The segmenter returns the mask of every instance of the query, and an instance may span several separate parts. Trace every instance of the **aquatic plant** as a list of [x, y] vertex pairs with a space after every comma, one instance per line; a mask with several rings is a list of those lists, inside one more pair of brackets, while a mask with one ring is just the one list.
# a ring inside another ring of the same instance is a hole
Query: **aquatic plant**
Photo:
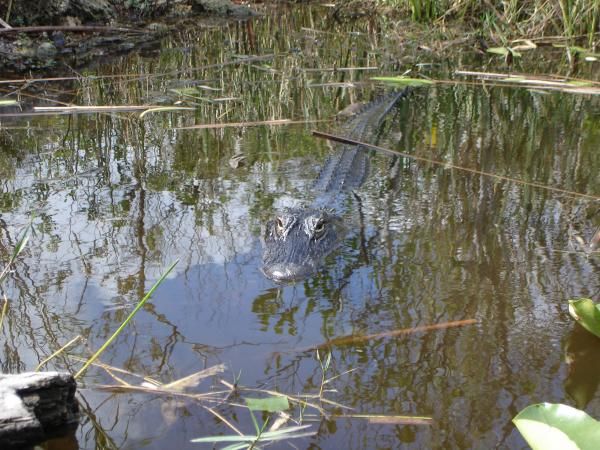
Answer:
[[578, 323], [588, 331], [598, 337], [600, 337], [600, 304], [594, 302], [590, 299], [573, 299], [569, 301], [569, 313]]
[[600, 440], [600, 423], [581, 410], [562, 404], [543, 403], [528, 406], [513, 418], [513, 422], [517, 427], [529, 445], [535, 450], [579, 450], [596, 449]]
[[559, 35], [571, 38], [581, 35], [587, 36], [591, 44], [594, 35], [598, 30], [600, 14], [600, 3], [594, 0], [562, 0], [550, 2], [543, 0], [509, 1], [498, 2], [470, 0], [444, 0], [440, 1], [424, 0], [372, 0], [377, 4], [396, 9], [400, 11], [405, 10], [410, 12], [412, 20], [429, 23], [458, 20], [489, 33], [516, 36], [530, 36]]

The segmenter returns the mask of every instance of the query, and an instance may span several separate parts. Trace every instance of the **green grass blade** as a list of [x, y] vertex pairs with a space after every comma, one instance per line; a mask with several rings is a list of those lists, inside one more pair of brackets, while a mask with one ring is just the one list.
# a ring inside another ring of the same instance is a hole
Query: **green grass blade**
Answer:
[[312, 425], [302, 425], [300, 426], [294, 426], [280, 429], [280, 430], [262, 433], [260, 436], [252, 435], [232, 435], [205, 437], [193, 439], [189, 442], [200, 443], [237, 442], [261, 442], [276, 441], [284, 439], [288, 439], [311, 436], [315, 434], [315, 431], [297, 432], [308, 428]]
[[256, 419], [252, 411], [253, 410], [249, 410], [250, 414], [256, 433], [256, 435], [259, 436], [261, 432], [261, 428], [260, 428]]
[[113, 334], [101, 347], [84, 365], [75, 375], [75, 379], [79, 378], [85, 371], [99, 356], [117, 337], [151, 296], [158, 287], [164, 280], [176, 265], [180, 261], [177, 260], [171, 264], [166, 271], [155, 283], [148, 292], [136, 306], [125, 320]]
[[251, 447], [249, 446], [253, 444], [244, 443], [240, 443], [242, 444], [233, 444], [223, 448], [222, 450], [239, 450]]
[[24, 249], [28, 241], [30, 233], [31, 227], [31, 222], [25, 229], [22, 233], [12, 254], [10, 259], [6, 266], [0, 274], [0, 283], [2, 283], [8, 274], [10, 268], [18, 256]]
[[376, 81], [382, 81], [382, 82], [395, 84], [403, 86], [411, 86], [416, 87], [432, 85], [436, 81], [426, 79], [412, 78], [407, 77], [403, 76], [389, 76], [385, 77], [372, 77], [369, 79]]
[[224, 436], [212, 436], [192, 439], [190, 442], [199, 443], [210, 443], [233, 442], [254, 442], [258, 437], [254, 435], [248, 436], [250, 435], [226, 435]]

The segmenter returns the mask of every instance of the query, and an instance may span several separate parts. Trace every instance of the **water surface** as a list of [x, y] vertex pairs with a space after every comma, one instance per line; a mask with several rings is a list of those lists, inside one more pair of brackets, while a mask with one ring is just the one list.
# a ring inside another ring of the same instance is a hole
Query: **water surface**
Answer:
[[[2, 289], [11, 303], [1, 337], [0, 365], [3, 372], [28, 371], [75, 336], [82, 335], [87, 342], [48, 364], [48, 368], [73, 370], [108, 338], [170, 263], [179, 258], [177, 267], [127, 329], [101, 357], [102, 363], [168, 382], [223, 362], [228, 370], [191, 391], [204, 393], [223, 388], [218, 379], [295, 395], [319, 393], [322, 372], [314, 350], [303, 350], [339, 336], [372, 334], [456, 320], [477, 319], [477, 324], [396, 338], [381, 338], [333, 348], [331, 365], [325, 398], [364, 414], [432, 416], [432, 425], [374, 424], [364, 419], [335, 417], [345, 410], [322, 402], [328, 416], [309, 414], [302, 419], [317, 435], [292, 441], [299, 448], [527, 448], [510, 419], [527, 405], [543, 401], [573, 404], [600, 418], [598, 348], [596, 340], [575, 327], [567, 312], [568, 298], [600, 295], [598, 257], [573, 251], [571, 236], [589, 239], [600, 224], [598, 201], [425, 163], [373, 153], [370, 176], [356, 194], [339, 197], [335, 210], [351, 225], [349, 234], [318, 275], [285, 287], [267, 280], [261, 273], [260, 225], [286, 206], [310, 204], [319, 197], [310, 187], [331, 149], [325, 141], [311, 136], [312, 129], [340, 130], [332, 116], [348, 104], [373, 98], [389, 88], [366, 83], [370, 76], [401, 73], [420, 62], [423, 75], [446, 78], [454, 68], [507, 70], [491, 58], [456, 56], [451, 62], [410, 48], [393, 53], [384, 37], [366, 24], [335, 24], [318, 8], [304, 7], [245, 23], [183, 31], [166, 38], [157, 52], [124, 56], [83, 72], [96, 78], [40, 86], [31, 102], [39, 106], [46, 97], [79, 105], [170, 104], [181, 99], [198, 108], [194, 111], [156, 112], [139, 119], [139, 113], [0, 116], [0, 253], [6, 262], [21, 230], [31, 221], [33, 231], [26, 250]], [[388, 121], [383, 146], [414, 155], [585, 194], [600, 196], [600, 111], [598, 100], [588, 96], [479, 85], [443, 85], [418, 88]], [[244, 432], [254, 430], [245, 409], [159, 395], [106, 393], [96, 386], [115, 382], [105, 371], [92, 367], [82, 381], [81, 400], [84, 416], [76, 437], [81, 448], [206, 448], [188, 441], [196, 437], [233, 433], [203, 407], [212, 407]], [[282, 119], [309, 121], [304, 124], [213, 129], [179, 129], [196, 124]], [[326, 70], [335, 68], [377, 66], [377, 70]], [[584, 66], [578, 76], [590, 78], [592, 69]], [[241, 56], [265, 58], [240, 62]], [[298, 420], [299, 408], [289, 411]]]

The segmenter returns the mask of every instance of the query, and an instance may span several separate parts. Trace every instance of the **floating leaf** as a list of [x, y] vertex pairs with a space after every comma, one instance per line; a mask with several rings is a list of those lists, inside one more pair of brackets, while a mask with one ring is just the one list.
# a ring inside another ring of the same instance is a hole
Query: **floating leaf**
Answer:
[[[497, 54], [505, 57], [510, 55], [513, 57], [522, 57], [521, 53], [510, 47], [491, 47], [487, 49], [486, 48], [486, 52], [494, 54]], [[528, 48], [530, 47], [525, 47]]]
[[272, 412], [276, 412], [283, 411], [289, 409], [289, 404], [288, 400], [286, 396], [273, 396], [265, 398], [245, 398], [246, 404], [250, 410], [254, 410]]
[[566, 405], [560, 404], [543, 403], [528, 406], [513, 418], [513, 422], [530, 446], [535, 450], [590, 450], [599, 448], [600, 438], [600, 423], [582, 411]]
[[435, 82], [431, 80], [412, 78], [401, 76], [396, 76], [394, 77], [372, 77], [371, 80], [380, 81], [391, 83], [398, 84], [405, 86], [418, 86], [431, 85]]
[[587, 330], [598, 337], [600, 337], [600, 304], [596, 304], [590, 299], [576, 299], [572, 300], [569, 300], [569, 313], [575, 320]]
[[506, 47], [491, 47], [486, 49], [486, 52], [500, 55], [505, 56], [509, 53], [509, 49]]

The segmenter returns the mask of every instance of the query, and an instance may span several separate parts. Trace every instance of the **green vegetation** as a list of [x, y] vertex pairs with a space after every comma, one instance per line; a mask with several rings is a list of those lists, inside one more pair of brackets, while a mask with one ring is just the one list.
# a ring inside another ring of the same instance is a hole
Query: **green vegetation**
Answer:
[[600, 338], [600, 304], [596, 304], [590, 299], [578, 299], [576, 300], [569, 300], [569, 313], [576, 321], [588, 331]]
[[[600, 440], [600, 423], [581, 410], [562, 404], [543, 403], [528, 406], [515, 416], [513, 421], [527, 442], [535, 450], [540, 449], [558, 449], [575, 450], [596, 449]], [[600, 338], [600, 304], [596, 304], [590, 299], [574, 299], [569, 301], [569, 314], [588, 331]]]
[[244, 435], [239, 432], [235, 435], [217, 436], [206, 437], [193, 439], [191, 442], [202, 443], [232, 442], [232, 444], [225, 449], [232, 450], [250, 448], [255, 448], [260, 444], [265, 444], [283, 440], [311, 436], [317, 433], [315, 430], [306, 430], [312, 426], [308, 425], [300, 425], [280, 428], [282, 422], [275, 422], [271, 429], [267, 431], [267, 427], [269, 423], [268, 417], [261, 426], [254, 415], [253, 411], [263, 411], [271, 413], [278, 412], [282, 413], [290, 408], [287, 396], [271, 396], [266, 398], [247, 398], [245, 399], [255, 431], [255, 435]]
[[566, 405], [560, 404], [543, 403], [529, 406], [520, 412], [513, 420], [515, 424], [530, 446], [535, 450], [579, 450], [596, 449], [600, 440], [600, 423], [582, 411]]
[[404, 11], [409, 11], [413, 20], [428, 23], [458, 20], [489, 33], [504, 36], [527, 36], [532, 37], [558, 35], [566, 37], [587, 36], [591, 44], [595, 33], [599, 32], [600, 4], [597, 0], [558, 0], [552, 1], [538, 0], [516, 1], [441, 0], [372, 0], [376, 4]]

